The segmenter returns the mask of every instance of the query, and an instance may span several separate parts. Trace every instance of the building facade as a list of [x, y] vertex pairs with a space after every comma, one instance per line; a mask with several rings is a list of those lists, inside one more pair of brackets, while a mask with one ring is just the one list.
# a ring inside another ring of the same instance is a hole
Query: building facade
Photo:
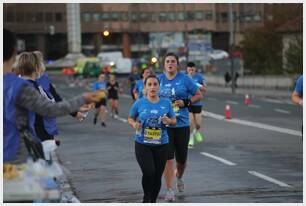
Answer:
[[[146, 54], [149, 55], [158, 48], [153, 46], [154, 40], [160, 34], [166, 35], [170, 42], [174, 39], [182, 44], [175, 46], [179, 47], [187, 45], [189, 35], [204, 34], [209, 34], [209, 39], [210, 47], [217, 49], [228, 50], [229, 46], [229, 4], [212, 4], [206, 3], [174, 4], [166, 3], [162, 4], [136, 3], [108, 4], [110, 3], [100, 4], [84, 4], [80, 4], [81, 16], [81, 24], [82, 52], [87, 55], [95, 55], [102, 51], [122, 51], [125, 57], [139, 57]], [[4, 12], [4, 27], [16, 32], [19, 40], [19, 50], [34, 50], [38, 49], [44, 52], [48, 59], [56, 59], [64, 56], [68, 52], [67, 37], [66, 4], [37, 4], [5, 3], [3, 8]], [[266, 8], [265, 4], [247, 3], [249, 4], [232, 4], [235, 36], [235, 42], [238, 43], [243, 37], [243, 33], [247, 28], [263, 26]], [[111, 34], [103, 37], [102, 32], [107, 29]], [[177, 33], [174, 35], [167, 35], [172, 33]]]

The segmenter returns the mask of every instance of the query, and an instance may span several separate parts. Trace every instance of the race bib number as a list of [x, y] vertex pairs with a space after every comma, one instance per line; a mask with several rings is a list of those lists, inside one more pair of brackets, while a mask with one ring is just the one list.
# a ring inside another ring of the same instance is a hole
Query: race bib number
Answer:
[[157, 128], [145, 128], [144, 131], [144, 141], [145, 143], [156, 144], [161, 144], [161, 136], [162, 130], [159, 128], [155, 129]]

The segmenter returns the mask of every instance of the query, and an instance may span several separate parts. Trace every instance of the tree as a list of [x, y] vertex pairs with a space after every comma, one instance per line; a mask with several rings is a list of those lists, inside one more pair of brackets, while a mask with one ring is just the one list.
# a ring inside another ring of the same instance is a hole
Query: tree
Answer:
[[[264, 19], [264, 23], [263, 27], [257, 28], [252, 28], [246, 31], [244, 36], [244, 40], [241, 42], [240, 47], [244, 57], [245, 68], [249, 69], [255, 74], [282, 74], [286, 71], [282, 67], [282, 39], [281, 35], [277, 30], [279, 27], [288, 21], [293, 19], [303, 14], [303, 4], [273, 4], [268, 6], [270, 11], [269, 14], [273, 17], [270, 19]], [[296, 57], [298, 54], [292, 54], [298, 51], [292, 51], [295, 49], [291, 49], [291, 60], [289, 61], [300, 61], [300, 59]], [[301, 53], [298, 55], [303, 55]], [[296, 65], [298, 64], [294, 63]]]
[[289, 43], [289, 47], [285, 52], [285, 57], [287, 61], [286, 68], [287, 72], [296, 74], [299, 73], [303, 73], [303, 40], [301, 36], [296, 36], [296, 38]]
[[260, 27], [262, 28], [257, 28], [248, 30], [245, 34], [244, 39], [241, 43], [241, 48], [244, 58], [245, 68], [249, 69], [255, 74], [278, 74], [282, 73], [282, 47], [281, 36], [273, 30], [276, 30], [272, 28]]

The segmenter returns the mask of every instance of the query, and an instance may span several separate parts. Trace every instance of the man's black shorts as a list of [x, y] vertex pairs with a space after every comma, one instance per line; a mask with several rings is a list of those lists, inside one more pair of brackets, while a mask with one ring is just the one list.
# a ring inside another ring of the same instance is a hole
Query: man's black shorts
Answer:
[[96, 109], [103, 105], [104, 106], [106, 106], [106, 98], [102, 98], [101, 101], [97, 102], [95, 105], [95, 107]]
[[202, 111], [202, 106], [196, 106], [198, 105], [194, 106], [196, 105], [192, 105], [188, 107], [189, 112], [192, 113], [201, 113]]

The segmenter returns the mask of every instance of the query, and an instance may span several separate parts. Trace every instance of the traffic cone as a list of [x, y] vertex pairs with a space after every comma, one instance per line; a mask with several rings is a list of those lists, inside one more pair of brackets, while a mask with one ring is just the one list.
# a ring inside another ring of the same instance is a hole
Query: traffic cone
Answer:
[[225, 107], [225, 118], [227, 119], [231, 119], [231, 110], [230, 105], [227, 104]]
[[244, 103], [245, 105], [249, 105], [251, 102], [251, 100], [248, 94], [245, 95]]

